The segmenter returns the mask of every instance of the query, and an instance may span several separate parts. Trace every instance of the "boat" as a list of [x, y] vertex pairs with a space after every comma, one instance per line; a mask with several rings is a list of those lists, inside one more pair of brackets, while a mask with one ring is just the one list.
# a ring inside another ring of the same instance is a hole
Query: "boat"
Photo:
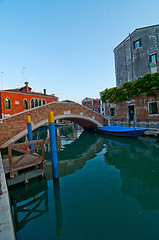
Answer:
[[98, 132], [99, 131], [105, 134], [114, 136], [127, 137], [137, 137], [139, 136], [148, 130], [147, 128], [134, 128], [130, 127], [116, 126], [103, 126], [105, 127], [98, 128]]

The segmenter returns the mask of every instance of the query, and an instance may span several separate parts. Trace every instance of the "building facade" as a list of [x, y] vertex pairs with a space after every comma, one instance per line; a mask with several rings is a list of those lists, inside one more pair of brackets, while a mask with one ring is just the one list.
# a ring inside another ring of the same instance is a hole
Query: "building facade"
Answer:
[[2, 90], [0, 92], [0, 118], [5, 118], [23, 111], [36, 107], [44, 105], [51, 102], [57, 102], [58, 100], [58, 96], [57, 98], [54, 94], [50, 95], [47, 94], [45, 88], [43, 93], [36, 92], [32, 92], [30, 87], [28, 86], [28, 82], [25, 82], [25, 86], [21, 88], [14, 89]]
[[141, 28], [139, 28], [134, 31], [117, 46], [114, 50], [115, 61], [116, 83], [118, 89], [121, 85], [123, 83], [136, 80], [142, 77], [148, 72], [152, 73], [159, 72], [159, 60], [158, 62], [159, 56], [159, 25], [156, 25], [147, 27]]
[[110, 122], [113, 122], [114, 120], [118, 122], [132, 122], [130, 123], [137, 122], [142, 122], [157, 123], [156, 127], [159, 127], [159, 92], [154, 96], [148, 96], [144, 93], [132, 98], [125, 101], [122, 101], [118, 103], [112, 103], [106, 102], [106, 116], [109, 117]]
[[91, 109], [92, 110], [97, 112], [100, 113], [100, 99], [95, 99], [86, 97], [86, 98], [82, 100], [82, 105], [86, 107]]

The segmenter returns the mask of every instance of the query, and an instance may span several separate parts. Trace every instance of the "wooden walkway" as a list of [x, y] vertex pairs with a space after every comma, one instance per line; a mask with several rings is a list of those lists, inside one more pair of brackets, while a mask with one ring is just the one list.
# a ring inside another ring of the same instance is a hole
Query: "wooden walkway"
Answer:
[[[21, 164], [16, 164], [16, 163], [19, 159], [20, 157], [19, 156], [15, 157], [12, 157], [13, 167], [15, 164], [15, 167], [13, 169], [14, 172], [25, 169], [31, 167], [35, 166], [36, 165], [41, 164], [41, 159], [40, 159], [38, 154], [35, 153], [35, 154], [28, 156], [27, 155], [23, 157], [23, 158], [20, 163]], [[3, 160], [3, 164], [5, 173], [6, 174], [10, 173], [9, 160], [9, 158]]]
[[[29, 179], [44, 174], [45, 163], [44, 148], [44, 141], [42, 140], [35, 140], [35, 141], [16, 144], [11, 144], [13, 145], [8, 146], [8, 158], [3, 159], [3, 163], [4, 169], [5, 174], [9, 174], [10, 179], [7, 179], [8, 185], [13, 185], [24, 181], [27, 183]], [[22, 154], [19, 156], [12, 156], [12, 151], [20, 152]], [[41, 155], [34, 153], [34, 151], [37, 147], [39, 151], [40, 149], [41, 151]], [[37, 170], [33, 169], [34, 170], [30, 170], [37, 165]], [[33, 148], [29, 149], [29, 147], [30, 146]]]

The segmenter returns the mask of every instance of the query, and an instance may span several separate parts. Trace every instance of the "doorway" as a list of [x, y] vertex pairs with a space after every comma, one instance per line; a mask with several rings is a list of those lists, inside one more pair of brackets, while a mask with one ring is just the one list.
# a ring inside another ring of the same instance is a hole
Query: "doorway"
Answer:
[[134, 120], [134, 116], [135, 112], [134, 105], [130, 105], [132, 106], [128, 106], [128, 119], [129, 121], [133, 121]]

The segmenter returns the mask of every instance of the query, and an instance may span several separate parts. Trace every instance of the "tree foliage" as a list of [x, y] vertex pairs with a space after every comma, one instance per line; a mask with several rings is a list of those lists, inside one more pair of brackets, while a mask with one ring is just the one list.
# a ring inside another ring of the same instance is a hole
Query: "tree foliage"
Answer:
[[155, 73], [151, 74], [152, 73], [146, 73], [145, 76], [139, 79], [132, 82], [126, 82], [122, 84], [120, 88], [116, 88], [116, 87], [109, 89], [104, 89], [106, 90], [102, 92], [101, 100], [104, 102], [108, 101], [109, 102], [111, 103], [114, 102], [116, 103], [122, 101], [122, 100], [126, 100], [133, 97], [138, 96], [142, 93], [146, 93], [147, 96], [152, 96], [156, 94], [156, 93], [159, 89], [159, 73]]

